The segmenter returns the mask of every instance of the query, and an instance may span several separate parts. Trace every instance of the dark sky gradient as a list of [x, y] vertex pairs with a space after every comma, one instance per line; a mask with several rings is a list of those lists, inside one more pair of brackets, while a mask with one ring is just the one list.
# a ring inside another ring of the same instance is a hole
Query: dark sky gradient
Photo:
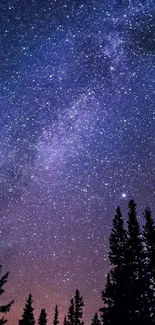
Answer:
[[141, 221], [143, 208], [148, 205], [155, 212], [155, 110], [154, 106], [155, 54], [155, 5], [153, 0], [144, 1], [132, 0], [124, 1], [114, 0], [75, 1], [1, 0], [1, 19], [0, 112], [0, 223], [1, 235], [0, 254], [4, 269], [10, 271], [10, 279], [4, 298], [13, 297], [16, 301], [9, 316], [9, 324], [15, 325], [21, 314], [27, 295], [31, 292], [34, 299], [37, 318], [41, 308], [46, 308], [51, 322], [55, 304], [59, 306], [61, 322], [68, 308], [69, 300], [77, 287], [85, 298], [85, 319], [88, 324], [96, 311], [102, 306], [100, 294], [108, 268], [107, 254], [109, 233], [115, 209], [119, 203], [125, 213], [130, 197], [136, 200]]

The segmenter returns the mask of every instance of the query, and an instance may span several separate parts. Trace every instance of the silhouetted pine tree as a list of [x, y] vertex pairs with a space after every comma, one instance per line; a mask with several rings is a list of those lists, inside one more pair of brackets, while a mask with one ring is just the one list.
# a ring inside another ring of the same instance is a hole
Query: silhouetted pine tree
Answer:
[[70, 325], [74, 325], [75, 323], [75, 316], [74, 303], [74, 299], [72, 298], [70, 302], [70, 305], [67, 317], [68, 319], [67, 324]]
[[151, 275], [154, 280], [153, 282], [155, 282], [155, 225], [151, 212], [149, 208], [146, 208], [144, 213], [145, 221], [146, 221], [144, 227], [143, 236], [146, 250], [145, 250], [147, 259], [147, 263], [148, 273], [149, 271]]
[[82, 320], [82, 316], [83, 312], [82, 309], [84, 305], [84, 302], [82, 296], [80, 296], [80, 293], [78, 289], [77, 289], [75, 293], [74, 301], [75, 301], [74, 305], [75, 307], [74, 311], [75, 319], [75, 325], [82, 325], [84, 324]]
[[101, 322], [99, 318], [97, 313], [95, 313], [94, 317], [93, 317], [91, 325], [101, 325]]
[[104, 325], [111, 324], [109, 325], [115, 324], [119, 324], [119, 325], [123, 324], [128, 317], [128, 313], [127, 304], [128, 304], [127, 297], [127, 292], [126, 285], [127, 280], [126, 276], [127, 258], [126, 254], [127, 238], [127, 232], [124, 227], [122, 215], [119, 206], [116, 210], [116, 213], [113, 220], [113, 225], [111, 233], [109, 240], [110, 246], [109, 256], [110, 262], [113, 267], [108, 274], [107, 278], [107, 282], [105, 288], [102, 292], [102, 299], [104, 303], [104, 307], [100, 309], [102, 313], [101, 317], [103, 321]]
[[32, 296], [30, 293], [27, 299], [26, 298], [26, 302], [25, 306], [23, 310], [22, 318], [23, 319], [19, 320], [19, 325], [34, 325], [35, 323], [34, 315], [33, 314], [34, 308], [32, 307], [33, 299], [32, 301]]
[[142, 258], [144, 257], [142, 239], [142, 235], [138, 221], [137, 217], [136, 206], [135, 202], [131, 199], [129, 203], [128, 222], [127, 220], [128, 226], [128, 240], [127, 245], [128, 259], [128, 263], [130, 263], [131, 269], [131, 278], [133, 277], [135, 280], [135, 277], [138, 278], [141, 276], [142, 272]]
[[[128, 265], [127, 270], [127, 274], [129, 282], [128, 289], [129, 305], [128, 303], [129, 313], [129, 320], [131, 321], [132, 325], [137, 324], [135, 325], [141, 324], [144, 320], [149, 322], [149, 317], [145, 315], [146, 309], [147, 299], [145, 299], [145, 293], [147, 285], [146, 280], [145, 274], [144, 257], [144, 250], [142, 240], [142, 235], [138, 221], [137, 217], [136, 206], [135, 202], [132, 200], [130, 200], [128, 208], [129, 208], [128, 217], [128, 230], [127, 253], [127, 261]], [[144, 311], [145, 308], [145, 313]]]
[[68, 325], [68, 322], [66, 317], [65, 315], [63, 325]]
[[107, 281], [105, 287], [105, 288], [102, 292], [102, 301], [104, 302], [105, 306], [99, 309], [101, 310], [98, 311], [102, 312], [101, 317], [103, 324], [113, 324], [113, 310], [115, 305], [114, 294], [114, 287], [112, 281], [111, 283], [110, 275], [110, 271], [107, 276]]
[[[146, 252], [145, 254], [147, 244], [144, 245], [141, 230], [138, 221], [135, 202], [132, 199], [129, 203], [128, 222], [128, 228], [127, 233], [124, 228], [121, 213], [119, 207], [116, 211], [116, 214], [113, 221], [113, 227], [110, 238], [110, 248], [109, 257], [112, 268], [107, 277], [107, 282], [105, 288], [102, 293], [102, 299], [105, 305], [105, 306], [99, 310], [103, 312], [101, 316], [105, 325], [113, 325], [117, 324], [121, 325], [125, 324], [138, 325], [145, 324], [150, 325], [154, 324], [152, 315], [153, 291], [151, 287], [147, 269], [148, 262], [146, 262]], [[146, 234], [143, 236], [148, 238], [148, 223], [145, 227]], [[148, 222], [150, 221], [147, 215]]]
[[45, 309], [41, 309], [41, 310], [38, 322], [39, 325], [46, 325], [47, 323], [47, 315]]
[[58, 307], [56, 304], [55, 311], [54, 320], [53, 321], [53, 325], [55, 325], [59, 324], [58, 315]]
[[109, 252], [109, 258], [111, 265], [115, 265], [118, 266], [124, 264], [125, 252], [127, 240], [127, 232], [124, 227], [124, 224], [121, 212], [119, 205], [117, 209], [116, 208], [116, 213], [113, 220], [113, 225], [111, 233], [109, 240], [110, 251]]
[[[7, 284], [9, 272], [7, 272], [7, 273], [3, 275], [0, 279], [0, 294], [1, 296], [4, 292], [4, 288], [3, 287], [6, 282]], [[13, 299], [9, 304], [0, 306], [0, 313], [3, 313], [1, 314], [9, 312], [10, 309], [12, 304], [14, 303]], [[2, 325], [6, 323], [7, 322], [6, 318], [5, 320], [3, 316], [1, 319], [0, 317], [0, 325]], [[0, 274], [2, 270], [2, 267], [0, 264]]]
[[143, 236], [145, 251], [145, 269], [146, 275], [149, 285], [147, 286], [147, 290], [145, 294], [150, 304], [150, 308], [151, 314], [152, 323], [155, 324], [155, 295], [154, 297], [155, 289], [155, 225], [151, 212], [149, 208], [146, 208], [144, 214], [145, 220], [145, 224], [143, 228]]

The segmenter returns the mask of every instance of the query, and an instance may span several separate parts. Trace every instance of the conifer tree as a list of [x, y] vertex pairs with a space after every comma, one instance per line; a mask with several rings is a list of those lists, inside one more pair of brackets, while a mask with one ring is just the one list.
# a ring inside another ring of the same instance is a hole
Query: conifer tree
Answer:
[[59, 324], [58, 315], [58, 307], [56, 304], [55, 311], [54, 320], [53, 321], [53, 325], [55, 325]]
[[77, 289], [75, 293], [74, 302], [75, 300], [75, 309], [74, 313], [75, 317], [75, 325], [81, 325], [85, 324], [83, 323], [82, 318], [83, 311], [82, 309], [84, 305], [83, 297], [81, 295], [80, 297], [80, 293], [78, 289]]
[[94, 317], [93, 317], [91, 325], [101, 325], [101, 322], [99, 318], [97, 313], [95, 313]]
[[[6, 282], [7, 284], [9, 272], [7, 272], [7, 273], [3, 275], [0, 279], [0, 294], [1, 296], [4, 292], [4, 288], [3, 287], [5, 284]], [[13, 299], [11, 302], [6, 305], [4, 305], [0, 306], [0, 314], [5, 314], [10, 311], [10, 309], [13, 303], [14, 303]], [[6, 323], [8, 321], [3, 317], [1, 318], [0, 319], [0, 325], [2, 325]], [[2, 270], [2, 267], [0, 264], [0, 274]]]
[[147, 260], [147, 264], [148, 272], [150, 272], [152, 277], [154, 281], [152, 282], [155, 282], [155, 223], [152, 217], [152, 216], [151, 212], [149, 208], [146, 208], [144, 214], [145, 220], [145, 224], [143, 228], [144, 228], [143, 235], [145, 246], [146, 249], [145, 249]]
[[153, 262], [154, 264], [154, 255], [145, 252], [153, 252], [154, 230], [154, 224], [148, 209], [145, 212], [146, 224], [144, 228], [143, 238], [137, 216], [136, 205], [132, 199], [129, 203], [128, 222], [128, 231], [124, 230], [121, 213], [119, 207], [116, 211], [116, 214], [113, 221], [113, 227], [110, 238], [110, 248], [109, 257], [112, 268], [108, 274], [105, 288], [102, 292], [102, 299], [105, 305], [105, 306], [99, 310], [103, 313], [101, 316], [105, 325], [113, 325], [117, 324], [122, 325], [151, 325], [155, 324], [154, 317], [154, 292], [150, 282], [151, 267], [153, 271], [153, 265], [149, 265], [152, 255]]
[[38, 322], [39, 325], [46, 325], [47, 323], [47, 315], [45, 309], [41, 309], [41, 310]]
[[148, 281], [147, 290], [144, 295], [147, 296], [147, 302], [149, 302], [150, 306], [150, 317], [152, 321], [153, 324], [155, 324], [155, 273], [155, 225], [151, 212], [149, 208], [146, 208], [144, 214], [145, 220], [145, 224], [143, 228], [143, 237], [145, 248], [145, 268], [146, 276]]
[[124, 224], [121, 212], [119, 205], [117, 209], [116, 208], [116, 213], [113, 220], [113, 225], [111, 233], [109, 240], [110, 251], [109, 252], [109, 257], [111, 265], [119, 265], [121, 266], [124, 261], [125, 251], [127, 239], [127, 232], [124, 227]]
[[65, 315], [63, 325], [68, 325], [68, 322], [66, 317]]
[[72, 298], [70, 302], [70, 305], [67, 317], [68, 319], [68, 323], [67, 321], [68, 325], [74, 325], [75, 323], [75, 316], [74, 303], [74, 299]]
[[113, 319], [114, 319], [113, 315], [114, 315], [113, 311], [115, 307], [115, 298], [114, 289], [114, 285], [111, 280], [110, 275], [111, 275], [110, 272], [107, 275], [107, 281], [105, 287], [105, 288], [102, 292], [102, 300], [104, 303], [104, 307], [100, 308], [99, 310], [102, 314], [101, 313], [101, 318], [103, 322], [103, 324], [107, 325], [108, 324], [114, 324]]
[[26, 302], [25, 306], [23, 310], [22, 318], [23, 319], [19, 320], [19, 325], [34, 325], [35, 323], [34, 315], [33, 314], [34, 308], [32, 307], [33, 299], [32, 301], [32, 296], [30, 293], [27, 299], [26, 298]]
[[141, 324], [145, 317], [144, 312], [144, 307], [146, 300], [144, 303], [145, 297], [145, 284], [146, 286], [145, 280], [144, 257], [144, 252], [142, 240], [142, 235], [138, 221], [137, 217], [136, 206], [135, 202], [132, 200], [130, 200], [128, 208], [129, 208], [128, 217], [128, 231], [127, 254], [127, 262], [128, 264], [127, 273], [129, 281], [128, 289], [129, 305], [128, 304], [129, 311], [129, 319], [133, 325], [136, 324], [136, 325]]
[[126, 282], [127, 282], [126, 273], [127, 260], [126, 253], [127, 237], [127, 233], [125, 229], [121, 212], [119, 206], [116, 210], [116, 213], [113, 220], [113, 225], [111, 233], [109, 240], [110, 246], [109, 256], [110, 262], [113, 267], [110, 271], [107, 276], [107, 282], [105, 288], [102, 292], [102, 299], [104, 303], [104, 307], [100, 309], [102, 313], [101, 317], [105, 325], [110, 324], [110, 325], [115, 324], [120, 324], [118, 325], [124, 324], [124, 322], [127, 318], [127, 307]]
[[127, 245], [128, 257], [128, 263], [130, 263], [131, 269], [131, 277], [137, 277], [141, 276], [142, 272], [142, 258], [144, 257], [142, 239], [142, 235], [138, 221], [137, 217], [136, 206], [135, 202], [131, 199], [129, 203], [128, 222], [128, 241]]

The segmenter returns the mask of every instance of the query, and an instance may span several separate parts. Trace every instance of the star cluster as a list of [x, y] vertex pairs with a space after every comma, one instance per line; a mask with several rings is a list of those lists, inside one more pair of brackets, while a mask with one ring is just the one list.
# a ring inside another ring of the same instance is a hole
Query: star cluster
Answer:
[[109, 265], [107, 257], [109, 235], [112, 219], [116, 207], [119, 203], [125, 213], [128, 200], [132, 197], [138, 203], [139, 214], [147, 204], [155, 212], [155, 119], [154, 98], [155, 60], [155, 9], [153, 0], [103, 1], [34, 0], [30, 2], [18, 0], [8, 0], [1, 3], [1, 32], [0, 127], [1, 132], [0, 143], [0, 230], [1, 240], [0, 250], [1, 262], [6, 270], [10, 270], [10, 279], [4, 298], [14, 297], [15, 303], [9, 316], [9, 322], [14, 325], [19, 318], [28, 293], [32, 292], [37, 318], [41, 308], [46, 308], [50, 321], [57, 302], [61, 321], [66, 313], [69, 301], [76, 288], [80, 289], [85, 301], [85, 313], [84, 318], [88, 323], [101, 305], [101, 292]]

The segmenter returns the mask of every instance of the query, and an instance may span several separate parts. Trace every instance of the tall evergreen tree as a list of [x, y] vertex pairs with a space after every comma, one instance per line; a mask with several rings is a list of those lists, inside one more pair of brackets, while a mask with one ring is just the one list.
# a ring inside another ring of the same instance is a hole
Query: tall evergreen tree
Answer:
[[47, 323], [47, 315], [45, 309], [41, 309], [41, 310], [38, 322], [39, 325], [46, 325]]
[[[146, 316], [144, 310], [146, 311], [147, 300], [145, 300], [146, 282], [145, 274], [144, 259], [144, 251], [142, 239], [142, 235], [137, 217], [136, 206], [135, 202], [131, 199], [129, 203], [128, 222], [128, 231], [127, 254], [127, 260], [128, 264], [127, 273], [129, 281], [128, 290], [129, 304], [128, 309], [129, 307], [129, 319], [133, 325], [143, 324], [142, 323]], [[149, 316], [147, 320], [149, 323]]]
[[97, 313], [95, 313], [94, 317], [93, 317], [91, 325], [101, 325], [101, 322], [99, 318]]
[[125, 252], [127, 239], [127, 232], [124, 227], [124, 224], [121, 211], [119, 205], [117, 209], [116, 208], [116, 213], [113, 220], [113, 225], [111, 233], [109, 240], [110, 251], [109, 252], [109, 258], [111, 265], [114, 265], [121, 266], [124, 261]]
[[131, 277], [138, 278], [142, 275], [142, 260], [144, 256], [143, 249], [142, 239], [142, 235], [138, 221], [137, 217], [136, 206], [135, 202], [131, 199], [129, 203], [128, 222], [128, 241], [127, 245], [128, 259], [128, 263], [130, 263], [131, 269]]
[[[4, 292], [4, 288], [3, 287], [8, 280], [9, 272], [7, 272], [7, 273], [3, 275], [0, 279], [0, 294], [1, 296]], [[13, 303], [14, 303], [13, 299], [11, 302], [6, 305], [4, 305], [0, 306], [0, 314], [5, 314], [10, 311], [10, 309]], [[0, 325], [2, 325], [6, 323], [8, 321], [3, 317], [1, 318], [0, 319]], [[2, 267], [0, 264], [0, 274], [2, 270]]]
[[102, 314], [101, 313], [101, 318], [103, 322], [104, 325], [110, 324], [111, 325], [115, 324], [115, 320], [114, 311], [116, 303], [115, 302], [115, 294], [116, 290], [114, 290], [114, 284], [111, 279], [111, 272], [109, 272], [107, 276], [107, 281], [105, 287], [105, 288], [102, 292], [102, 300], [104, 303], [104, 307], [100, 308], [100, 310], [99, 310]]
[[151, 319], [151, 302], [153, 298], [153, 292], [150, 286], [149, 278], [146, 273], [145, 251], [143, 243], [141, 230], [138, 221], [135, 202], [132, 199], [129, 203], [128, 219], [127, 223], [128, 227], [127, 233], [124, 228], [121, 213], [119, 207], [116, 211], [116, 214], [113, 221], [113, 227], [110, 238], [110, 247], [109, 258], [112, 267], [107, 277], [107, 282], [105, 288], [102, 293], [102, 299], [105, 305], [102, 309], [101, 307], [102, 315], [101, 316], [105, 325], [113, 325], [117, 324], [122, 325], [124, 324], [129, 325], [140, 325], [144, 323], [148, 325], [153, 325], [153, 316]]
[[59, 324], [58, 315], [58, 307], [56, 304], [55, 311], [54, 320], [53, 321], [53, 325], [55, 325]]
[[83, 311], [82, 309], [84, 305], [83, 297], [80, 294], [79, 290], [77, 289], [75, 293], [74, 302], [75, 300], [75, 313], [74, 311], [75, 319], [75, 325], [83, 325], [84, 323], [83, 324], [82, 317]]
[[145, 268], [146, 276], [148, 281], [147, 292], [146, 290], [145, 295], [147, 298], [147, 303], [149, 300], [150, 308], [150, 317], [152, 321], [153, 324], [155, 324], [155, 223], [152, 217], [152, 216], [151, 212], [149, 208], [146, 208], [144, 214], [145, 220], [145, 224], [143, 228], [143, 236], [145, 251]]
[[68, 325], [68, 322], [66, 317], [65, 315], [63, 325]]
[[127, 282], [126, 275], [126, 270], [127, 262], [126, 258], [127, 234], [126, 230], [125, 230], [122, 216], [119, 206], [116, 210], [116, 213], [113, 220], [113, 225], [111, 233], [109, 240], [110, 246], [109, 256], [110, 262], [113, 267], [108, 274], [107, 278], [107, 282], [105, 288], [102, 292], [102, 299], [104, 303], [104, 307], [100, 309], [102, 313], [101, 317], [103, 320], [104, 325], [111, 324], [109, 325], [117, 324], [122, 325], [127, 318], [127, 306], [126, 283]]
[[145, 249], [147, 261], [147, 265], [148, 271], [151, 275], [155, 283], [155, 223], [152, 217], [152, 216], [151, 212], [149, 208], [146, 208], [144, 214], [145, 220], [145, 224], [143, 228], [144, 228], [143, 235], [145, 245]]
[[74, 303], [74, 299], [72, 298], [70, 302], [70, 305], [67, 317], [68, 319], [68, 325], [74, 325], [75, 323], [75, 316]]
[[34, 308], [32, 307], [33, 299], [32, 301], [32, 296], [30, 293], [27, 299], [26, 298], [26, 302], [25, 306], [23, 310], [22, 318], [23, 319], [19, 320], [19, 325], [34, 325], [35, 323], [34, 315], [33, 314]]

